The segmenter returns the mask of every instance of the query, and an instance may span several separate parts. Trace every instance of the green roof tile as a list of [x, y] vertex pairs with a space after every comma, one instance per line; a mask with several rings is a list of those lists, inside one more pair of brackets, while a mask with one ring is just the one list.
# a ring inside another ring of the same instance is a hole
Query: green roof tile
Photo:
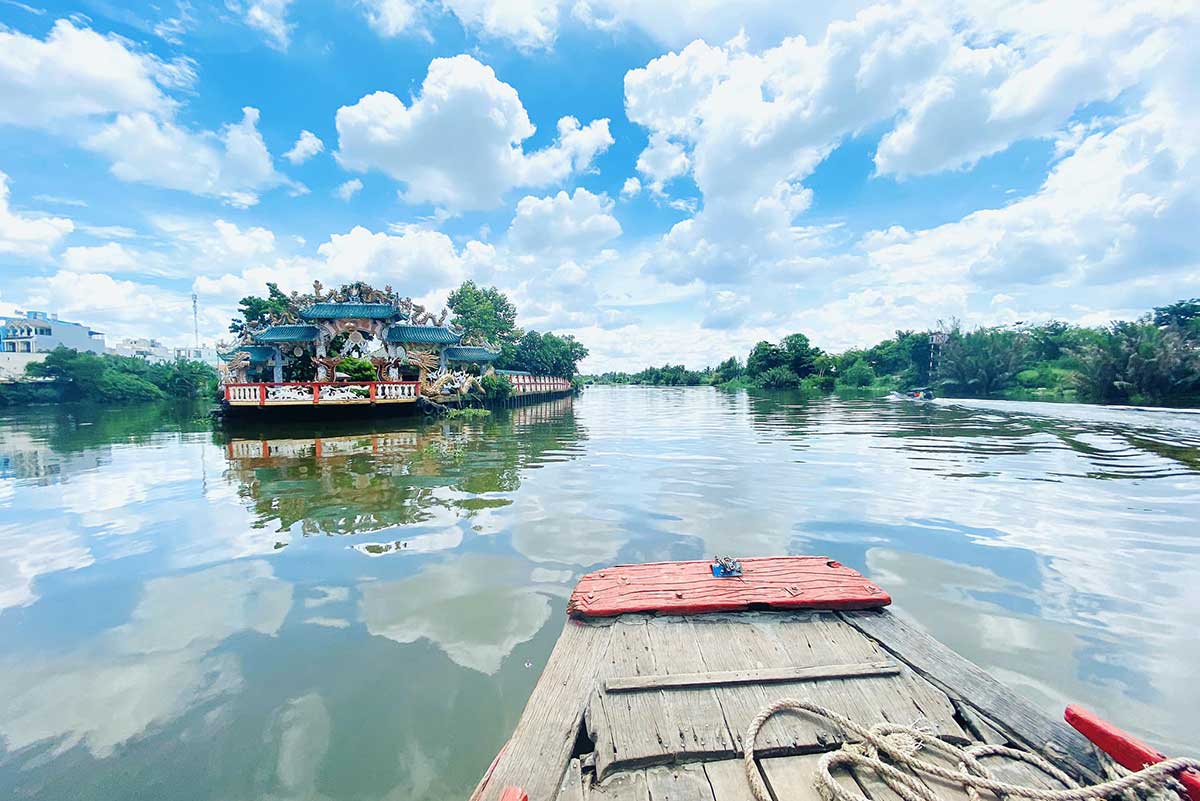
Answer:
[[269, 327], [254, 335], [254, 339], [259, 342], [269, 343], [282, 342], [307, 342], [315, 340], [318, 336], [320, 330], [314, 325], [278, 325]]
[[443, 344], [457, 343], [461, 338], [461, 334], [456, 334], [448, 328], [436, 326], [418, 326], [403, 324], [395, 324], [389, 327], [386, 337], [387, 342], [402, 343]]
[[453, 346], [445, 348], [443, 352], [447, 359], [454, 361], [469, 362], [490, 362], [498, 358], [500, 352], [477, 346]]

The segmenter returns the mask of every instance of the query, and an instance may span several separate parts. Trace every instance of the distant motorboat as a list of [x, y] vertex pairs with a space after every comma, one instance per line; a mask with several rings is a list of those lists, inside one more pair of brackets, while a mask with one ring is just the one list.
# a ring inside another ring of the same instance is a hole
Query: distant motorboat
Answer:
[[935, 396], [933, 390], [927, 387], [918, 387], [899, 391], [892, 391], [889, 396], [897, 399], [912, 400], [934, 400]]

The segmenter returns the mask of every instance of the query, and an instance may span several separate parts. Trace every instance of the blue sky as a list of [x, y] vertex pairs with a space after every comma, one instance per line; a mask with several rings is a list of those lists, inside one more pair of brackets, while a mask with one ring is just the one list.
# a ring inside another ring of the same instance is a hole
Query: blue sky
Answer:
[[953, 318], [980, 325], [1055, 317], [1097, 324], [1198, 292], [1200, 246], [1192, 230], [1200, 202], [1197, 162], [1196, 9], [1190, 3], [1012, 2], [854, 3], [819, 11], [770, 3], [661, 0], [239, 0], [132, 5], [104, 2], [61, 4], [0, 0], [0, 269], [0, 311], [44, 308], [119, 336], [151, 335], [182, 345], [190, 339], [190, 293], [200, 297], [202, 338], [219, 339], [238, 298], [273, 279], [289, 290], [364, 278], [436, 305], [466, 277], [499, 286], [515, 298], [525, 327], [573, 332], [591, 348], [587, 370], [628, 369], [670, 360], [699, 367], [799, 329], [833, 350], [872, 343], [898, 329], [924, 327]]

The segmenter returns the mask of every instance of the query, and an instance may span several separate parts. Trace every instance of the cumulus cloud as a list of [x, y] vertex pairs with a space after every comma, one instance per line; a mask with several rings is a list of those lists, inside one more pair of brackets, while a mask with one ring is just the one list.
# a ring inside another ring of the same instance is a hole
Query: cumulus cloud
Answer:
[[309, 130], [302, 130], [292, 148], [282, 155], [293, 165], [301, 164], [324, 150], [324, 142]]
[[0, 254], [5, 254], [39, 260], [47, 259], [65, 236], [73, 231], [76, 225], [69, 219], [65, 218], [21, 214], [10, 208], [10, 191], [7, 174], [0, 170]]
[[406, 32], [411, 32], [419, 26], [420, 15], [417, 3], [409, 0], [364, 0], [363, 5], [366, 17], [371, 28], [384, 37], [394, 37]]
[[16, 31], [0, 28], [0, 123], [29, 127], [61, 126], [66, 122], [99, 115], [140, 112], [168, 114], [174, 105], [162, 89], [190, 86], [196, 77], [189, 61], [166, 62], [150, 54], [137, 51], [125, 40], [113, 35], [105, 36], [87, 28], [77, 28], [68, 20], [57, 20], [44, 41]]
[[551, 197], [524, 197], [517, 203], [516, 214], [508, 232], [509, 242], [518, 249], [528, 251], [568, 248], [586, 252], [597, 248], [622, 234], [620, 224], [612, 215], [613, 201], [603, 194], [597, 195], [578, 187], [571, 196], [563, 190]]
[[636, 177], [630, 177], [625, 180], [620, 193], [621, 197], [625, 199], [631, 198], [636, 196], [641, 192], [642, 186], [640, 180]]
[[655, 132], [651, 137], [648, 145], [639, 156], [636, 165], [638, 172], [649, 179], [647, 186], [656, 193], [662, 193], [666, 182], [687, 172], [690, 166], [690, 162], [683, 146], [668, 139], [667, 135], [661, 132]]
[[112, 161], [111, 172], [119, 179], [220, 198], [230, 205], [242, 207], [256, 205], [261, 191], [284, 184], [295, 185], [277, 171], [257, 127], [259, 111], [246, 106], [241, 122], [226, 125], [219, 134], [192, 131], [142, 112], [122, 115], [86, 140], [85, 146], [106, 156]]
[[339, 137], [338, 161], [347, 169], [364, 172], [376, 168], [405, 184], [403, 198], [410, 203], [432, 203], [454, 210], [491, 208], [497, 206], [507, 192], [516, 187], [538, 187], [561, 181], [572, 173], [584, 170], [613, 142], [606, 118], [582, 125], [574, 117], [564, 117], [558, 121], [556, 142], [538, 151], [526, 152], [521, 143], [536, 132], [515, 89], [497, 78], [492, 68], [467, 55], [432, 60], [419, 94], [408, 105], [391, 93], [379, 91], [361, 98], [356, 104], [340, 108], [335, 118]]

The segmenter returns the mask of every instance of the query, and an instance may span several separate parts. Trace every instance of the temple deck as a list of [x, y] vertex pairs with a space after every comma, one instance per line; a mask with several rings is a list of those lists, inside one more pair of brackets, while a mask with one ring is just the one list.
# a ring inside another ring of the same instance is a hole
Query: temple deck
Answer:
[[[743, 735], [752, 719], [768, 704], [787, 696], [814, 701], [867, 726], [882, 721], [905, 724], [925, 723], [949, 740], [983, 740], [1036, 750], [1073, 774], [1086, 778], [1099, 770], [1087, 741], [1068, 727], [1048, 718], [972, 664], [886, 610], [858, 611], [784, 610], [682, 615], [623, 614], [616, 617], [569, 620], [517, 727], [475, 796], [486, 801], [498, 799], [506, 786], [520, 787], [531, 801], [620, 799], [626, 801], [751, 801], [742, 760]], [[787, 713], [770, 719], [755, 742], [760, 774], [776, 799], [818, 801], [812, 779], [820, 753], [840, 747], [844, 736], [838, 729], [806, 715]], [[1060, 784], [1024, 763], [990, 764], [998, 778], [1051, 788]], [[839, 777], [875, 801], [898, 801], [894, 793], [876, 777], [846, 774]], [[947, 801], [966, 801], [963, 788], [940, 785], [934, 790]]]

